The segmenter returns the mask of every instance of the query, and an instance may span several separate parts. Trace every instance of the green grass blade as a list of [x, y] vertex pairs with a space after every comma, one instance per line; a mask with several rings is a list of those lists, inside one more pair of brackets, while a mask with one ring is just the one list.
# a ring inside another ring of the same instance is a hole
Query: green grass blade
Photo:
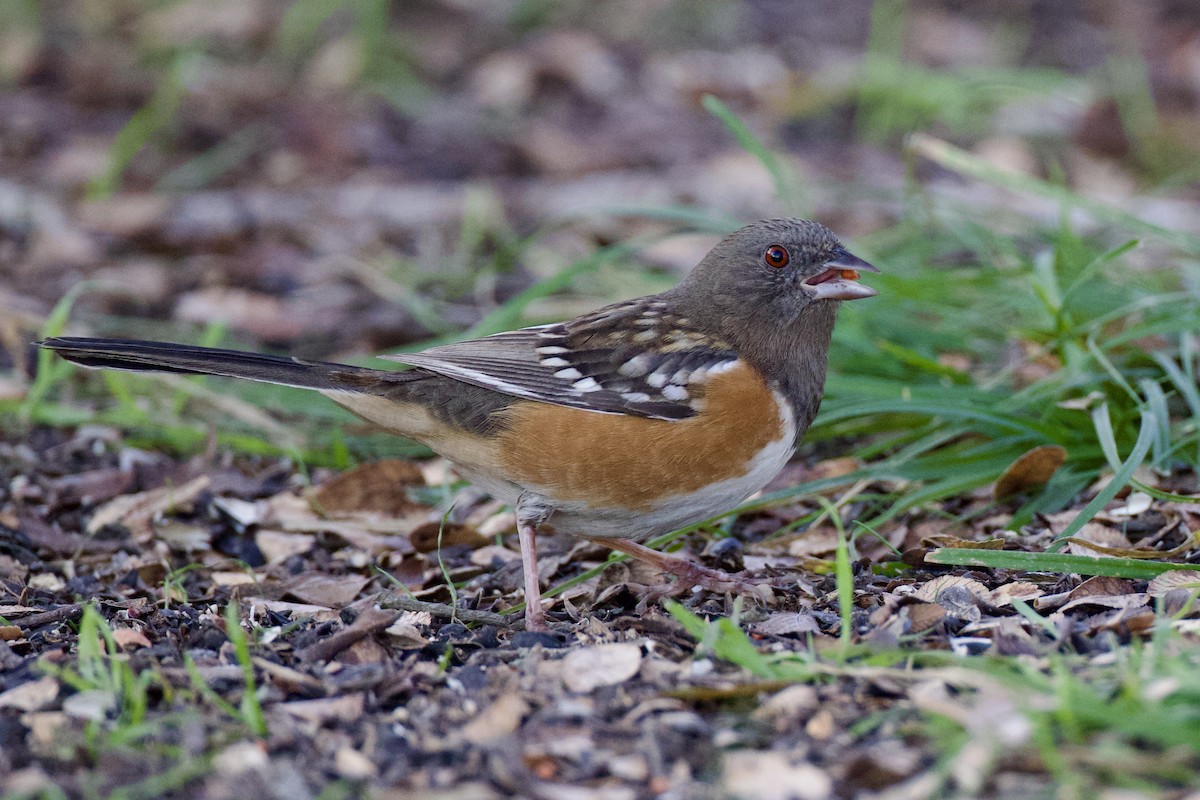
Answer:
[[965, 566], [1028, 571], [1107, 576], [1134, 579], [1150, 579], [1165, 572], [1176, 570], [1200, 570], [1200, 565], [1113, 557], [1103, 557], [1046, 552], [1041, 553], [963, 548], [940, 548], [925, 554], [925, 562], [951, 566]]
[[[1055, 537], [1056, 541], [1050, 545], [1050, 550], [1057, 551], [1065, 544], [1062, 540], [1075, 534], [1103, 508], [1124, 486], [1128, 485], [1135, 471], [1145, 459], [1156, 436], [1158, 423], [1153, 413], [1146, 411], [1142, 417], [1142, 422], [1137, 441], [1129, 457], [1120, 467], [1109, 482], [1080, 512], [1064, 530]], [[1094, 411], [1093, 416], [1099, 436], [1103, 424], [1100, 420], [1107, 420], [1108, 414], [1106, 403]], [[1108, 427], [1111, 439], [1111, 423]]]
[[721, 122], [735, 138], [741, 147], [756, 158], [771, 175], [778, 198], [793, 212], [803, 215], [802, 193], [794, 173], [768, 148], [764, 145], [732, 110], [714, 95], [706, 94], [701, 101], [704, 108]]
[[110, 149], [107, 168], [92, 180], [87, 189], [88, 199], [95, 200], [109, 197], [119, 188], [121, 179], [134, 158], [156, 134], [170, 123], [175, 116], [186, 94], [188, 74], [193, 70], [193, 61], [196, 56], [191, 53], [184, 52], [179, 54], [162, 76], [159, 83], [149, 101], [134, 113], [126, 124], [117, 134]]

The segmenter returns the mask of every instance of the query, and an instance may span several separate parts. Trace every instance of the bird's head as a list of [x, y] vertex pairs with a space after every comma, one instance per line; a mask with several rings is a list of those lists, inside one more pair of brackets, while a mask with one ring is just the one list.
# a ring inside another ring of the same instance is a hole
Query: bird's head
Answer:
[[812, 221], [789, 218], [762, 221], [743, 227], [715, 246], [675, 291], [684, 304], [693, 307], [704, 305], [709, 309], [700, 316], [745, 325], [785, 328], [800, 320], [808, 308], [832, 312], [835, 302], [870, 297], [878, 292], [858, 281], [861, 272], [879, 272], [875, 267], [848, 252], [829, 228]]

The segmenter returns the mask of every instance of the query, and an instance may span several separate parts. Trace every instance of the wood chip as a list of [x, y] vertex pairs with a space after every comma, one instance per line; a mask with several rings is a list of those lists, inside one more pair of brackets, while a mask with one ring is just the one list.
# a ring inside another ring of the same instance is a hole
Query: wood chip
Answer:
[[727, 753], [723, 759], [721, 782], [723, 795], [748, 800], [823, 800], [833, 796], [833, 781], [827, 773], [801, 760], [791, 759], [785, 752], [738, 750]]
[[460, 732], [462, 739], [468, 742], [479, 745], [495, 744], [509, 736], [517, 730], [523, 718], [529, 711], [529, 706], [518, 692], [509, 692], [500, 696], [497, 700], [464, 725]]

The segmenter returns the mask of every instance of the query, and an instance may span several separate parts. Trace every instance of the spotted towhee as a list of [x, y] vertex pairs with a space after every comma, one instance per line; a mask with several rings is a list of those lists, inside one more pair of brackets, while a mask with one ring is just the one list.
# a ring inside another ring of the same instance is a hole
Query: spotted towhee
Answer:
[[391, 431], [422, 442], [458, 465], [464, 475], [516, 509], [525, 577], [528, 629], [546, 629], [536, 565], [535, 535], [542, 526], [602, 542], [694, 583], [720, 590], [751, 590], [736, 577], [648, 549], [637, 542], [723, 512], [766, 485], [783, 467], [816, 413], [822, 396], [828, 348], [839, 301], [873, 296], [876, 291], [855, 281], [860, 271], [879, 271], [846, 251], [828, 228], [809, 220], [779, 219], [750, 224], [721, 241], [678, 286], [661, 294], [618, 303], [565, 322], [531, 327], [388, 358], [414, 367], [407, 371], [384, 371], [274, 356], [165, 343], [62, 337], [40, 343], [68, 360], [91, 367], [211, 374], [310, 388]]

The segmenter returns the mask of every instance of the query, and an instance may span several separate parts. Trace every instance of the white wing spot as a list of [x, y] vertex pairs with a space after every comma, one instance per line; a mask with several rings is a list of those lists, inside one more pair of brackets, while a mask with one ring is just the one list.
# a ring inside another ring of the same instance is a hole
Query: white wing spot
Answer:
[[672, 384], [668, 384], [662, 388], [661, 392], [662, 396], [668, 400], [675, 401], [683, 401], [689, 399], [689, 393], [685, 387]]
[[601, 387], [599, 383], [592, 377], [587, 377], [577, 381], [573, 385], [574, 389], [581, 392], [590, 392], [599, 390]]
[[621, 394], [622, 399], [632, 403], [648, 402], [652, 399], [649, 394], [642, 392], [626, 392]]
[[647, 384], [654, 388], [662, 388], [667, 382], [667, 376], [660, 372], [655, 372], [645, 377], [645, 380]]
[[650, 369], [650, 359], [648, 355], [644, 354], [640, 354], [630, 359], [618, 367], [618, 373], [626, 377], [635, 378], [645, 374]]
[[553, 368], [569, 366], [570, 362], [564, 358], [554, 357], [549, 358], [545, 358], [540, 361], [541, 365], [549, 368]]
[[555, 372], [554, 377], [561, 379], [574, 381], [583, 377], [579, 370], [572, 367], [573, 368], [562, 369]]
[[646, 315], [641, 317], [640, 317], [634, 321], [634, 325], [641, 327], [652, 327], [658, 325], [658, 319], [652, 316]]
[[652, 342], [659, 338], [657, 330], [653, 329], [648, 329], [635, 334], [632, 338], [633, 342], [645, 343]]
[[727, 372], [735, 368], [741, 363], [739, 359], [733, 359], [710, 365], [706, 368], [707, 376], [710, 377]]
[[569, 348], [561, 346], [540, 346], [535, 349], [535, 352], [540, 355], [546, 355], [548, 356], [564, 354], [570, 352]]
[[670, 382], [674, 384], [683, 385], [689, 382], [691, 371], [686, 369], [680, 369], [673, 374], [670, 379]]

